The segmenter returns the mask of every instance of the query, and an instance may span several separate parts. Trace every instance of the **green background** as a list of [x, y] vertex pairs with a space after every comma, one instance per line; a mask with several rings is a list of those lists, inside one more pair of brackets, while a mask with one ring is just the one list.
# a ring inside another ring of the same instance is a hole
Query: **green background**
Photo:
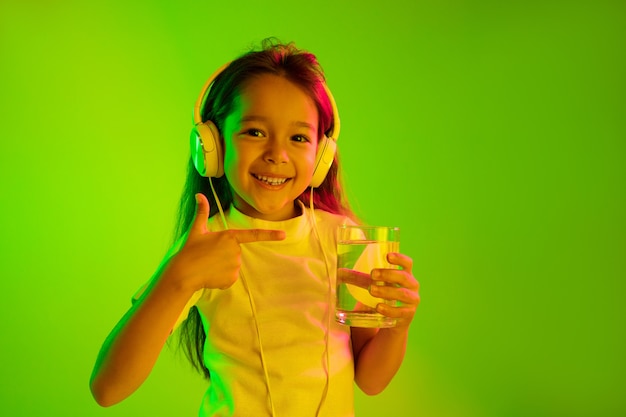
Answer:
[[0, 2], [0, 151], [2, 260], [0, 264], [0, 316], [3, 322], [0, 346], [0, 416], [194, 416], [205, 385], [173, 351], [165, 351], [147, 382], [125, 402], [104, 410], [91, 399], [87, 381], [101, 343], [128, 306], [131, 294], [150, 276], [170, 242], [186, 161], [192, 108], [202, 84], [213, 70], [267, 36], [275, 36], [315, 52], [325, 69], [343, 121], [339, 147], [347, 186], [355, 209], [367, 223], [402, 227], [402, 251], [413, 257], [423, 299], [412, 327], [406, 360], [392, 384], [378, 397], [356, 394], [357, 416], [511, 417], [518, 416], [626, 416], [625, 315], [626, 271], [626, 85], [626, 5], [617, 1], [363, 1], [271, 2], [30, 1]]

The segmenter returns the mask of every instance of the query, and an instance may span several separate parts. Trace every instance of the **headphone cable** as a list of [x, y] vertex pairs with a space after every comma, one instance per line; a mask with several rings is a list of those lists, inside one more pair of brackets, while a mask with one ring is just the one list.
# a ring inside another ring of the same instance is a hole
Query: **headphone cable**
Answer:
[[310, 215], [312, 219], [313, 228], [323, 256], [328, 279], [328, 292], [327, 315], [327, 323], [325, 335], [325, 343], [326, 365], [325, 374], [326, 372], [326, 378], [324, 390], [315, 416], [319, 416], [323, 405], [326, 399], [329, 389], [330, 368], [329, 339], [330, 327], [331, 323], [332, 287], [329, 265], [325, 250], [324, 250], [318, 229], [314, 210], [313, 193], [314, 188], [311, 186], [310, 199]]

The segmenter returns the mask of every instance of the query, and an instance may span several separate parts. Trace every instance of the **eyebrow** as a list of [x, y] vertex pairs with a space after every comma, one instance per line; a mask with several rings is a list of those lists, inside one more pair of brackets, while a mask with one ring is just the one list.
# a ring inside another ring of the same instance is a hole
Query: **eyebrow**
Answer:
[[[243, 117], [242, 117], [240, 121], [241, 123], [251, 121], [258, 121], [267, 122], [268, 118], [263, 116], [251, 115]], [[292, 127], [293, 126], [297, 126], [307, 128], [313, 130], [315, 130], [314, 126], [311, 124], [307, 122], [301, 121], [295, 121], [291, 122]]]

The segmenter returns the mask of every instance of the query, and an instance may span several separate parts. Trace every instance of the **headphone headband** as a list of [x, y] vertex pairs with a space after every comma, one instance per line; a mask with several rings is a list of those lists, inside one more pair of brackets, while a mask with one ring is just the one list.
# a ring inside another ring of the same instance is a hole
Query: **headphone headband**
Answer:
[[[229, 61], [214, 72], [205, 83], [196, 101], [193, 111], [193, 123], [196, 125], [203, 123], [201, 115], [201, 111], [211, 86], [217, 77], [230, 65], [231, 61]], [[330, 102], [333, 116], [333, 127], [328, 137], [336, 142], [339, 136], [340, 130], [340, 120], [336, 103], [332, 94], [325, 82], [322, 83], [322, 84]]]
[[193, 112], [193, 121], [194, 125], [199, 125], [197, 124], [203, 123], [201, 116], [201, 110], [204, 103], [205, 98], [212, 84], [215, 80], [230, 64], [230, 62], [228, 62], [219, 68], [211, 75], [202, 88], [201, 92], [196, 101]]

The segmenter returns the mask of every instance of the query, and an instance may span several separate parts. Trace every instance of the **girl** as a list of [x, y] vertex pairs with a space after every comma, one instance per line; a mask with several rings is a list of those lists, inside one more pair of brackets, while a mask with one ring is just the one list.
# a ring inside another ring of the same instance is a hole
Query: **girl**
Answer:
[[250, 52], [233, 61], [207, 83], [208, 95], [203, 91], [196, 106], [196, 126], [192, 134], [192, 153], [185, 190], [181, 199], [177, 241], [147, 285], [137, 293], [135, 302], [106, 339], [94, 367], [90, 385], [95, 400], [104, 407], [123, 401], [145, 381], [172, 331], [179, 328], [182, 343], [193, 365], [211, 381], [201, 406], [200, 416], [353, 416], [353, 381], [368, 395], [380, 393], [391, 380], [403, 360], [410, 323], [419, 304], [418, 283], [412, 275], [412, 259], [399, 253], [389, 255], [389, 262], [402, 268], [372, 270], [372, 279], [387, 282], [387, 286], [371, 286], [372, 296], [402, 302], [398, 308], [380, 304], [377, 308], [381, 314], [399, 319], [396, 327], [383, 329], [352, 328], [335, 323], [332, 302], [336, 263], [336, 227], [354, 220], [338, 182], [338, 160], [332, 150], [340, 125], [333, 99], [325, 86], [323, 73], [314, 55], [287, 45], [264, 41], [262, 50]]

